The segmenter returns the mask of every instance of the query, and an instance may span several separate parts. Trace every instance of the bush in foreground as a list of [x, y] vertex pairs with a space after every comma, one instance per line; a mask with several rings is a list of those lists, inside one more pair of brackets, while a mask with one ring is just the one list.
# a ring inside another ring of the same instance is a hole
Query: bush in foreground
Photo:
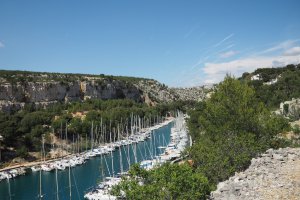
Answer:
[[148, 171], [142, 169], [137, 165], [132, 166], [129, 172], [131, 178], [125, 178], [118, 186], [114, 187], [112, 193], [115, 195], [120, 196], [122, 192], [121, 191], [125, 192], [126, 195], [126, 199], [139, 200], [152, 199], [156, 200], [163, 199], [189, 200], [200, 199], [198, 200], [205, 199], [209, 193], [211, 189], [209, 185], [208, 179], [200, 173], [196, 173], [192, 167], [185, 163], [180, 165], [176, 164], [166, 164], [154, 170]]

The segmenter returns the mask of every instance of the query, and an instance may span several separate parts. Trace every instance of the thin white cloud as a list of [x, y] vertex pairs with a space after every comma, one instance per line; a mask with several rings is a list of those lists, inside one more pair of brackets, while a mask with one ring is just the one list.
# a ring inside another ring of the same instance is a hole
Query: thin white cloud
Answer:
[[5, 47], [4, 43], [0, 41], [0, 48], [4, 48]]
[[[203, 52], [201, 57], [188, 71], [185, 75], [181, 77], [183, 86], [184, 85], [190, 86], [194, 85], [209, 84], [217, 83], [223, 80], [226, 74], [230, 74], [236, 77], [240, 76], [245, 72], [253, 72], [255, 69], [260, 68], [277, 67], [284, 66], [288, 64], [296, 64], [300, 63], [300, 47], [299, 43], [300, 39], [290, 40], [285, 41], [277, 44], [272, 44], [262, 45], [267, 49], [260, 51], [256, 51], [255, 48], [248, 49], [241, 51], [234, 51], [230, 49], [235, 45], [233, 44], [226, 44], [227, 39], [228, 40], [235, 35], [231, 34], [226, 37], [215, 45], [210, 47]], [[229, 58], [237, 53], [244, 56], [237, 59], [232, 59], [226, 62], [222, 61], [223, 58]], [[224, 46], [226, 47], [216, 52], [218, 46]], [[213, 60], [211, 59], [216, 58]]]
[[235, 35], [233, 33], [229, 35], [223, 39], [219, 42], [212, 46], [214, 47], [218, 47], [219, 46], [229, 39]]
[[235, 44], [231, 44], [226, 47], [225, 48], [225, 49], [229, 49], [233, 47], [234, 45], [235, 47]]
[[260, 57], [256, 57], [258, 56], [233, 60], [233, 61], [218, 63], [205, 63], [203, 70], [205, 74], [205, 78], [204, 82], [205, 84], [212, 83], [216, 83], [222, 80], [225, 76], [228, 73], [238, 77], [239, 76], [241, 76], [243, 72], [251, 72], [258, 68], [264, 67], [266, 68], [282, 66], [289, 64], [295, 64], [300, 63], [300, 57], [298, 56], [286, 56], [281, 56]]
[[295, 46], [297, 47], [293, 47], [291, 48], [286, 50], [283, 54], [286, 56], [293, 56], [300, 55], [300, 46]]
[[[242, 58], [236, 59], [226, 62], [219, 62], [219, 58], [211, 62], [207, 62], [203, 64], [202, 73], [204, 72], [204, 77], [203, 84], [217, 83], [224, 79], [225, 75], [228, 73], [233, 75], [237, 77], [241, 76], [245, 72], [251, 72], [258, 68], [267, 67], [277, 67], [284, 66], [288, 64], [296, 64], [300, 63], [300, 46], [296, 44], [299, 44], [300, 39], [293, 40], [288, 40], [277, 44], [262, 51], [257, 53], [253, 53], [247, 56]], [[220, 52], [219, 56], [222, 58], [233, 56], [234, 52], [228, 51], [223, 54]], [[273, 53], [268, 55], [267, 53]]]
[[211, 52], [214, 50], [214, 49], [222, 44], [227, 40], [234, 36], [234, 34], [232, 33], [216, 44], [205, 49], [202, 53], [202, 55], [198, 61], [198, 62], [193, 65], [192, 64], [191, 70], [192, 70], [206, 62], [208, 59], [214, 56], [216, 56], [220, 53], [235, 46], [235, 44], [229, 44], [224, 48], [218, 51]]
[[299, 39], [295, 40], [288, 40], [275, 45], [276, 46], [273, 46], [259, 53], [262, 54], [273, 52], [280, 50], [285, 50], [290, 48], [296, 44], [294, 43], [296, 43], [300, 40]]
[[235, 44], [231, 44], [222, 49], [217, 52], [220, 53], [233, 47], [234, 45], [235, 47]]
[[197, 68], [199, 69], [191, 70], [185, 70], [181, 73], [180, 74], [180, 78], [173, 82], [175, 83], [176, 82], [177, 83], [173, 85], [184, 87], [191, 87], [198, 86], [202, 84], [202, 80], [203, 80], [201, 76], [200, 77], [201, 72], [201, 68]]
[[184, 39], [187, 39], [198, 27], [199, 26], [195, 26], [192, 28], [184, 35]]
[[231, 50], [231, 51], [224, 52], [219, 55], [220, 58], [228, 58], [233, 56], [237, 54], [239, 52], [235, 51]]
[[198, 62], [191, 67], [191, 70], [195, 69], [197, 67], [202, 64], [207, 60], [211, 57], [210, 56], [206, 56], [198, 60]]
[[235, 44], [232, 44], [228, 45], [224, 48], [216, 52], [216, 54], [220, 56], [220, 54], [224, 52], [224, 51], [228, 51], [228, 49], [230, 49], [235, 46]]

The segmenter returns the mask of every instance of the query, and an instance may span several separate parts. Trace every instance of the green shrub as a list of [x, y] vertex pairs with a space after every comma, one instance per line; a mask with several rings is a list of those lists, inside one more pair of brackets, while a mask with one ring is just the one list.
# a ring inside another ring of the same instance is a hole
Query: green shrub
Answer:
[[[196, 199], [205, 199], [209, 193], [211, 189], [207, 178], [200, 173], [196, 173], [192, 167], [187, 164], [180, 164], [182, 165], [174, 164], [164, 164], [163, 166], [159, 167], [154, 170], [148, 171], [142, 169], [137, 165], [132, 166], [129, 172], [131, 178], [126, 178], [118, 185], [113, 188], [112, 193], [115, 195], [120, 196], [122, 191], [126, 193], [126, 199], [131, 200], [137, 200], [154, 199], [158, 200], [163, 199], [175, 199], [179, 200]], [[138, 184], [141, 180], [144, 184]]]

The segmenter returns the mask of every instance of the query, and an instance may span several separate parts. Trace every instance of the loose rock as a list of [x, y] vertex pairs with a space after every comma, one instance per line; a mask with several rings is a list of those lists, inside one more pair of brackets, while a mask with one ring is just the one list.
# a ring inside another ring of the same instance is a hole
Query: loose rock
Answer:
[[251, 160], [251, 164], [248, 169], [243, 172], [237, 173], [226, 181], [219, 183], [216, 190], [211, 193], [210, 199], [219, 200], [229, 200], [262, 199], [266, 200], [271, 199], [300, 199], [300, 148], [286, 148], [277, 150], [271, 149], [268, 150], [258, 158], [254, 158]]

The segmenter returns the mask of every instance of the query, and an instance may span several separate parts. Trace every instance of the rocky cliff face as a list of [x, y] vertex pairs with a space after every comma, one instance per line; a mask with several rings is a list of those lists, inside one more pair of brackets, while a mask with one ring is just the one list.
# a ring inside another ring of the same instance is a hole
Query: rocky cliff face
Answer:
[[144, 102], [150, 105], [154, 105], [160, 102], [170, 102], [178, 100], [201, 100], [205, 92], [203, 87], [179, 89], [173, 88], [171, 89], [155, 80], [130, 77], [119, 77], [100, 75], [67, 74], [51, 73], [28, 72], [20, 71], [8, 71], [0, 70], [0, 110], [8, 112], [14, 110], [22, 109], [27, 104], [32, 104], [38, 107], [44, 107], [57, 102], [62, 102], [79, 101], [89, 99], [120, 99], [124, 98], [131, 99], [138, 102]]
[[189, 101], [201, 101], [206, 98], [207, 93], [213, 90], [213, 86], [197, 86], [199, 87], [181, 88], [174, 88], [170, 89], [176, 94], [177, 94], [178, 98], [182, 100]]
[[134, 84], [137, 88], [142, 91], [145, 102], [151, 105], [152, 105], [158, 102], [171, 102], [177, 100], [179, 100], [179, 98], [178, 94], [177, 94], [171, 90], [166, 86], [162, 84], [157, 81], [153, 80], [142, 80]]
[[246, 171], [237, 173], [228, 180], [218, 184], [217, 190], [211, 193], [211, 199], [220, 200], [228, 200], [226, 199], [234, 200], [263, 199], [269, 200], [274, 199], [300, 199], [300, 148], [286, 148], [276, 150], [270, 149], [268, 150], [258, 158], [252, 158], [250, 167]]
[[4, 111], [10, 111], [13, 109], [19, 109], [24, 108], [25, 104], [32, 103], [38, 106], [46, 106], [58, 102], [65, 102], [99, 98], [97, 99], [112, 99], [125, 98], [132, 99], [138, 102], [142, 102], [142, 91], [132, 85], [116, 80], [112, 80], [102, 79], [101, 81], [97, 80], [66, 82], [49, 81], [45, 82], [23, 82], [25, 83], [18, 82], [13, 84], [11, 83], [2, 83], [0, 86], [0, 109]]

